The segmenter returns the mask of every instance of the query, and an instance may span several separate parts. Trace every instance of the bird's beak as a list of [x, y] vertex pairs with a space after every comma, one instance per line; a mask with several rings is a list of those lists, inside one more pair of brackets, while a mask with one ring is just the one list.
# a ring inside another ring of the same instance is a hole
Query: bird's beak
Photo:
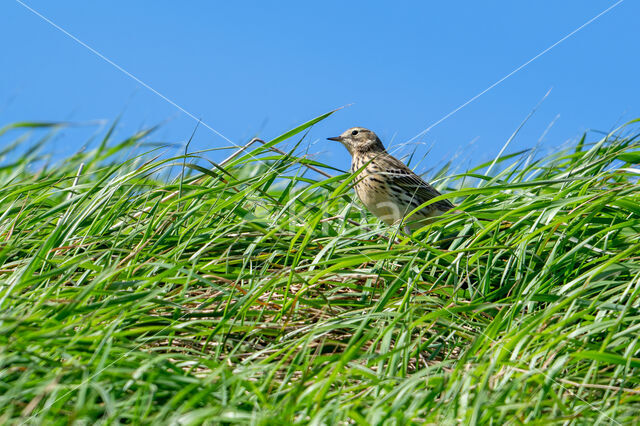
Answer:
[[341, 142], [343, 139], [343, 137], [342, 136], [339, 136], [335, 137], [328, 137], [327, 139], [329, 140]]

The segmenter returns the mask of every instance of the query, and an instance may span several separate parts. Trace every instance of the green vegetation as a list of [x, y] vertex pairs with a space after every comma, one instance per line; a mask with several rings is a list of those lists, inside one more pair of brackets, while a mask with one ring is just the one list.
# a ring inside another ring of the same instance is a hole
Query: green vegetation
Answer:
[[2, 129], [5, 138], [15, 135], [16, 145], [4, 149], [0, 175], [0, 423], [29, 424], [82, 422], [123, 423], [355, 423], [359, 424], [552, 422], [618, 424], [640, 418], [640, 237], [640, 143], [631, 124], [593, 143], [589, 136], [573, 146], [540, 159], [529, 151], [506, 155], [465, 173], [440, 177], [437, 186], [460, 208], [411, 236], [385, 226], [359, 208], [350, 190], [351, 176], [343, 174], [326, 179], [309, 165], [337, 175], [338, 171], [296, 155], [276, 153], [270, 148], [285, 139], [304, 140], [304, 131], [325, 115], [265, 144], [257, 143], [224, 164], [201, 168], [203, 153], [166, 159], [146, 154], [122, 161], [126, 153], [149, 136], [144, 131], [119, 144], [110, 140], [111, 131], [98, 147], [51, 166], [39, 160], [36, 148], [14, 159], [34, 123], [22, 123]]

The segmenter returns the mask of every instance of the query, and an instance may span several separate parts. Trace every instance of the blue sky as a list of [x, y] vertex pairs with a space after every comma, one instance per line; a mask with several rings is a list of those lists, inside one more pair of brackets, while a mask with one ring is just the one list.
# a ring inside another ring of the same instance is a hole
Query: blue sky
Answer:
[[[352, 126], [365, 126], [377, 132], [387, 146], [405, 142], [611, 5], [616, 1], [545, 1], [527, 2], [499, 1], [404, 2], [393, 6], [388, 2], [267, 2], [261, 1], [227, 2], [112, 1], [106, 2], [25, 0], [24, 2], [239, 145], [256, 135], [268, 140], [298, 124], [339, 106], [352, 104], [312, 129], [307, 149], [319, 159], [347, 169], [349, 156], [341, 146], [324, 140]], [[588, 129], [606, 131], [640, 115], [640, 57], [638, 53], [640, 2], [627, 0], [429, 131], [401, 153], [416, 148], [418, 157], [428, 156], [417, 168], [419, 172], [453, 158], [466, 164], [492, 158], [522, 121], [547, 92], [551, 92], [514, 141], [510, 151], [535, 145], [546, 130], [544, 145], [551, 148], [575, 139]], [[182, 144], [192, 133], [195, 121], [50, 25], [14, 0], [0, 2], [0, 125], [25, 120], [111, 121], [122, 113], [118, 134], [122, 138], [141, 128], [170, 119], [153, 139]], [[65, 130], [49, 147], [60, 156], [78, 149], [97, 127]], [[192, 144], [192, 150], [229, 146], [228, 142], [201, 126]], [[210, 153], [213, 160], [222, 154]]]

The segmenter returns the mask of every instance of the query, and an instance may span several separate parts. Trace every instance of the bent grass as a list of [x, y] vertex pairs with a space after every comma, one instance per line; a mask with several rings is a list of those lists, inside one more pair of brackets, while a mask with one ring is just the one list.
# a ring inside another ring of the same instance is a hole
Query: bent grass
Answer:
[[537, 159], [532, 150], [506, 155], [440, 181], [440, 188], [459, 208], [410, 236], [381, 224], [358, 207], [349, 188], [354, 178], [343, 173], [327, 178], [308, 167], [336, 173], [336, 169], [290, 152], [273, 152], [273, 145], [301, 135], [327, 113], [265, 144], [255, 143], [225, 163], [202, 167], [206, 152], [161, 159], [150, 154], [121, 159], [133, 147], [145, 141], [153, 128], [114, 144], [111, 130], [96, 149], [79, 153], [54, 166], [41, 162], [38, 144], [20, 156], [13, 155], [31, 128], [56, 124], [18, 123], [2, 129], [0, 135], [19, 134], [0, 154], [6, 159], [0, 169], [0, 422], [19, 424], [83, 422], [120, 423], [347, 423], [372, 424], [509, 422], [624, 423], [640, 417], [640, 195], [638, 188], [640, 144], [630, 125], [591, 143], [585, 137], [576, 145]]

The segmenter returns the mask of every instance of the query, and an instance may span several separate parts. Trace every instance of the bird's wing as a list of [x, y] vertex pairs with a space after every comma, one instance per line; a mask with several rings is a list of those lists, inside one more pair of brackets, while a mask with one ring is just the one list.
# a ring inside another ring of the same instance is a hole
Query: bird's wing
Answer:
[[[413, 196], [416, 201], [421, 204], [442, 194], [434, 188], [402, 163], [394, 158], [383, 172], [386, 176], [390, 185], [396, 185]], [[433, 207], [444, 212], [455, 207], [450, 201], [445, 199], [430, 205], [429, 207]]]

